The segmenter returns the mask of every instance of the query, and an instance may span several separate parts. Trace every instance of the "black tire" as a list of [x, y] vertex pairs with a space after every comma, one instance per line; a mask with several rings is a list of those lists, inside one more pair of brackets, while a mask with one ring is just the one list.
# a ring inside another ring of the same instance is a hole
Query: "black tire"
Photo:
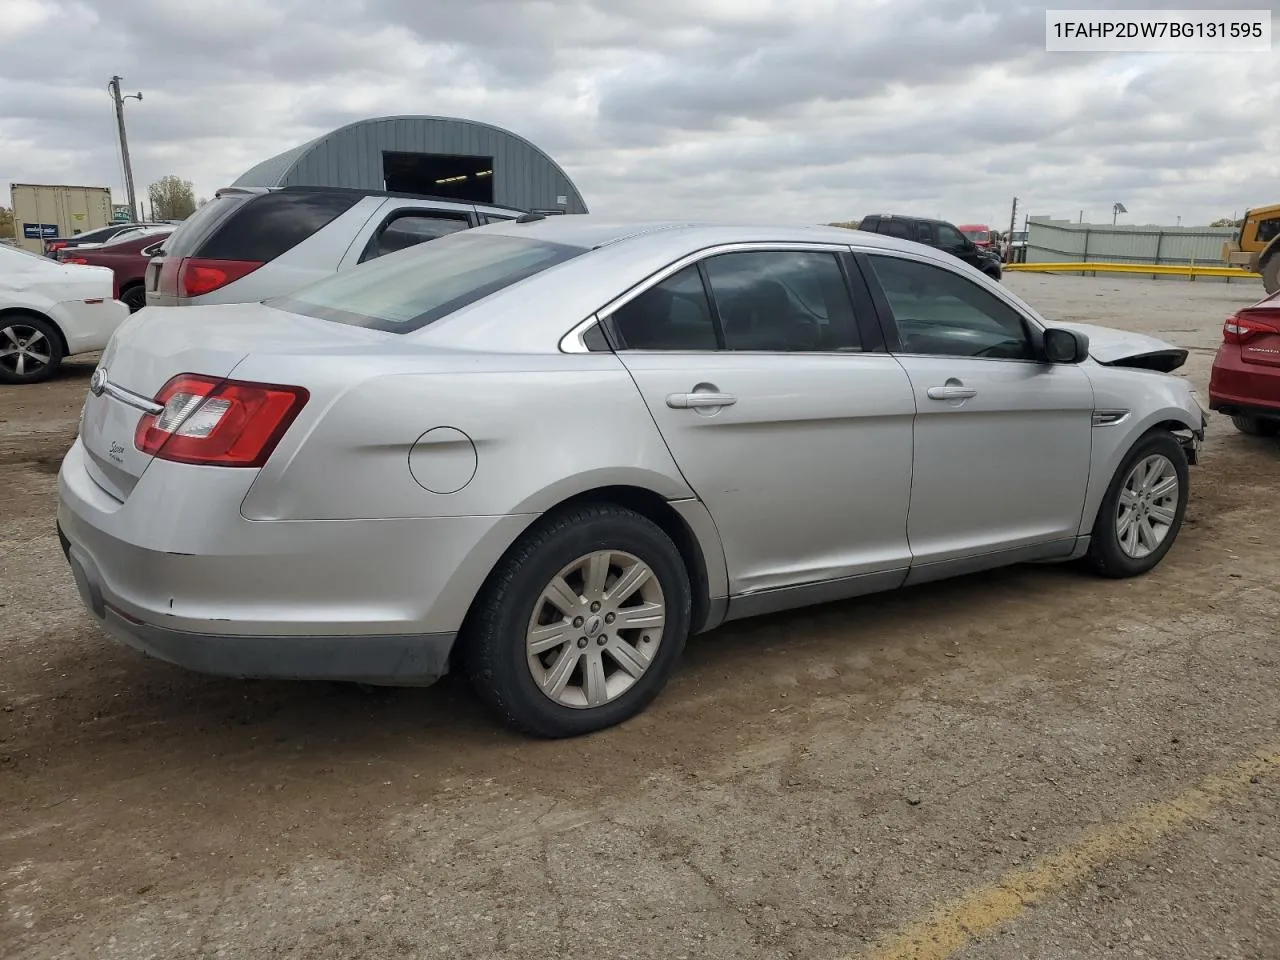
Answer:
[[[497, 715], [514, 728], [539, 737], [556, 738], [576, 736], [618, 724], [643, 710], [656, 698], [679, 661], [690, 630], [692, 600], [689, 575], [679, 550], [662, 529], [638, 513], [609, 504], [581, 506], [544, 517], [511, 549], [491, 575], [474, 606], [461, 642], [466, 670], [479, 696]], [[650, 665], [632, 685], [614, 699], [596, 707], [565, 706], [542, 692], [531, 671], [525, 648], [526, 631], [542, 591], [563, 568], [594, 552], [608, 549], [627, 552], [649, 565], [661, 587], [666, 608], [661, 641]]]
[[1251, 414], [1236, 414], [1231, 417], [1233, 424], [1238, 431], [1251, 436], [1268, 437], [1274, 437], [1280, 434], [1280, 421], [1261, 417]]
[[1280, 289], [1280, 253], [1272, 253], [1260, 266], [1264, 289], [1267, 294], [1272, 294]]
[[[13, 312], [0, 317], [0, 384], [33, 384], [49, 379], [59, 368], [64, 355], [60, 333], [52, 322], [35, 314]], [[23, 370], [20, 374], [17, 369], [19, 363], [18, 354], [5, 354], [6, 350], [14, 348], [16, 343], [27, 343], [37, 335], [42, 338], [38, 343], [42, 355], [47, 356], [47, 361], [32, 366], [27, 355], [21, 355]]]
[[[1176, 540], [1184, 518], [1189, 494], [1189, 472], [1185, 450], [1173, 435], [1162, 429], [1146, 433], [1134, 446], [1117, 470], [1100, 505], [1093, 529], [1087, 560], [1094, 572], [1107, 578], [1127, 578], [1147, 573], [1162, 561]], [[1151, 553], [1141, 558], [1130, 557], [1121, 547], [1116, 522], [1119, 501], [1124, 483], [1130, 472], [1140, 460], [1153, 454], [1162, 454], [1173, 464], [1179, 487], [1174, 519], [1165, 538]]]
[[138, 283], [127, 288], [120, 294], [120, 300], [128, 306], [132, 314], [146, 306], [146, 294], [145, 285]]

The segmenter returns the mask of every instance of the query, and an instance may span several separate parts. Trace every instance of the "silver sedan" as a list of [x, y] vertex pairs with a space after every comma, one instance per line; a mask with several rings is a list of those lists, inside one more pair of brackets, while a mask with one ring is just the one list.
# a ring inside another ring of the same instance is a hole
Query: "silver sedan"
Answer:
[[1052, 323], [981, 272], [925, 246], [836, 228], [619, 223], [588, 216], [525, 218], [412, 247], [263, 304], [144, 309], [119, 328], [94, 375], [76, 441], [60, 469], [58, 528], [84, 604], [118, 641], [199, 672], [248, 677], [329, 678], [398, 685], [428, 684], [453, 668], [467, 671], [483, 699], [510, 723], [539, 736], [572, 736], [620, 722], [650, 704], [673, 672], [689, 635], [732, 620], [1011, 564], [1082, 559], [1105, 577], [1148, 572], [1172, 547], [1187, 507], [1189, 470], [1206, 422], [1196, 397], [1174, 370], [1186, 355], [1160, 341], [1101, 328]]

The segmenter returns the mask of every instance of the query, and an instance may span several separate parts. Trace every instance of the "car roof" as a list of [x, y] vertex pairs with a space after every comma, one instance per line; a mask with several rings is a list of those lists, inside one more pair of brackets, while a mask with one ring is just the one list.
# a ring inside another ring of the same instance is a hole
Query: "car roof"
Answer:
[[526, 221], [512, 221], [480, 228], [484, 232], [535, 239], [592, 249], [648, 238], [658, 239], [660, 234], [671, 238], [671, 245], [696, 249], [705, 246], [736, 243], [827, 243], [899, 250], [919, 250], [919, 244], [878, 234], [845, 228], [783, 221], [772, 223], [706, 220], [702, 221], [675, 221], [618, 219], [596, 214], [573, 214]]
[[490, 202], [477, 202], [454, 197], [438, 196], [418, 193], [349, 187], [310, 185], [291, 185], [282, 187], [241, 187], [231, 186], [220, 188], [215, 192], [215, 196], [246, 195], [274, 193], [286, 193], [290, 194], [319, 192], [326, 193], [348, 194], [360, 196], [408, 199], [469, 205], [480, 211], [489, 210], [496, 212], [519, 214], [526, 213], [524, 209]]

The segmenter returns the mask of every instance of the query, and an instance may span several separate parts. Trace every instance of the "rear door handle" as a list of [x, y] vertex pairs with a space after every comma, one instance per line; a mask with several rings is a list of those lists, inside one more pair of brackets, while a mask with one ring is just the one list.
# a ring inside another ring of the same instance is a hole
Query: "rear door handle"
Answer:
[[959, 400], [972, 398], [976, 396], [978, 391], [976, 389], [959, 386], [949, 385], [945, 386], [937, 386], [928, 388], [927, 392], [928, 398], [936, 400]]
[[675, 393], [667, 395], [666, 402], [668, 406], [674, 409], [684, 409], [729, 406], [736, 403], [736, 397], [730, 394], [715, 392], [697, 392], [693, 393]]

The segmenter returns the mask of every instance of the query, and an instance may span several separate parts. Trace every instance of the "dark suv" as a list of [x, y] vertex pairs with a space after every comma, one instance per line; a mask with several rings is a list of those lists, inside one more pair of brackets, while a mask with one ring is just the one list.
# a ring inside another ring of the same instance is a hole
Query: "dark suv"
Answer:
[[994, 280], [999, 281], [1002, 275], [1001, 261], [997, 252], [980, 247], [961, 233], [956, 226], [946, 221], [917, 217], [897, 215], [871, 215], [863, 218], [858, 225], [859, 230], [891, 236], [922, 243], [951, 254], [982, 271]]

